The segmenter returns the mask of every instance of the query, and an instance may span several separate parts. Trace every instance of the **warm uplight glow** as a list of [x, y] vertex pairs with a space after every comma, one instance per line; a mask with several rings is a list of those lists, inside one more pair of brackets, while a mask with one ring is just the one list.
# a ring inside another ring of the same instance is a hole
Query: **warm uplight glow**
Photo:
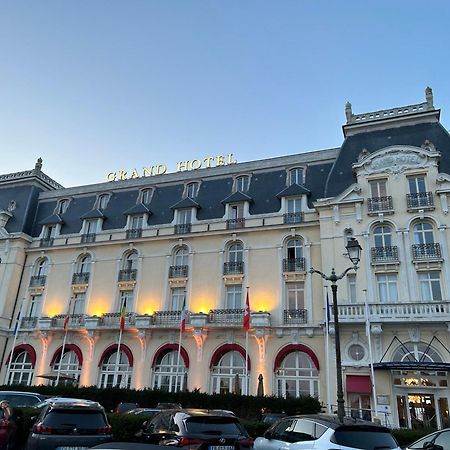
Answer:
[[145, 299], [140, 299], [136, 308], [136, 311], [138, 315], [151, 315], [156, 311], [160, 310], [161, 308], [161, 300], [158, 298], [143, 298]]
[[51, 317], [58, 315], [66, 314], [67, 312], [68, 305], [65, 305], [63, 301], [53, 300], [48, 300], [45, 305], [42, 312], [42, 316]]
[[270, 291], [263, 291], [256, 289], [250, 288], [249, 293], [250, 307], [251, 311], [262, 311], [264, 312], [269, 311], [273, 311], [277, 306], [278, 297], [274, 293], [273, 291], [269, 292]]
[[87, 357], [83, 359], [83, 368], [81, 372], [80, 381], [80, 386], [88, 386], [92, 384], [90, 378], [90, 373], [92, 362], [89, 358], [87, 358]]
[[91, 298], [91, 299], [88, 306], [87, 314], [91, 316], [100, 316], [103, 314], [111, 312], [113, 307], [110, 300], [100, 297], [94, 297], [96, 298]]
[[219, 307], [215, 304], [214, 295], [207, 293], [199, 291], [196, 295], [191, 298], [188, 307], [189, 311], [194, 312], [192, 313], [197, 313], [201, 312], [206, 313], [212, 309]]

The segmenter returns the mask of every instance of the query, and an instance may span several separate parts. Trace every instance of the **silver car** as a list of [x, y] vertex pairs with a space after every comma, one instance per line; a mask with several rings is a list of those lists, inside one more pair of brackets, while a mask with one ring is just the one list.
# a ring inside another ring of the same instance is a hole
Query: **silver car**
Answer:
[[431, 450], [450, 450], [450, 428], [446, 428], [427, 435], [426, 436], [407, 446], [405, 450], [424, 450], [422, 449]]
[[330, 450], [351, 450], [355, 449], [376, 450], [401, 450], [389, 429], [371, 422], [346, 417], [342, 425], [336, 416], [320, 414], [317, 415], [291, 416], [280, 420], [267, 430], [263, 437], [258, 437], [254, 443], [254, 450]]

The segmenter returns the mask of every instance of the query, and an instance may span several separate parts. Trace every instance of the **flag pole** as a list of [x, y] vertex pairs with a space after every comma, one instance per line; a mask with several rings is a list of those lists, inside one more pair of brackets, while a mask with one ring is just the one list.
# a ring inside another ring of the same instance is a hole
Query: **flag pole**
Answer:
[[248, 376], [249, 378], [248, 369], [248, 330], [246, 330], [245, 350], [245, 378], [246, 382], [245, 391], [245, 395], [248, 395], [249, 381]]
[[120, 355], [121, 347], [122, 336], [124, 327], [126, 311], [126, 297], [123, 302], [120, 317], [119, 331], [118, 346], [116, 356], [115, 367], [114, 372], [113, 383], [113, 387], [120, 387], [117, 384], [119, 372]]
[[248, 362], [248, 331], [250, 327], [250, 316], [249, 293], [249, 285], [246, 288], [246, 302], [244, 316], [244, 321], [243, 325], [246, 332], [245, 339], [245, 362], [244, 360], [245, 368], [245, 395], [248, 395], [249, 385]]
[[372, 386], [373, 396], [373, 403], [375, 411], [375, 416], [378, 416], [378, 410], [376, 390], [375, 376], [374, 374], [373, 359], [371, 339], [370, 320], [370, 314], [368, 304], [367, 291], [365, 288], [365, 300], [366, 330], [366, 334], [368, 339], [369, 355], [369, 361], [371, 373]]
[[8, 381], [10, 373], [12, 361], [14, 354], [14, 350], [16, 346], [17, 338], [20, 327], [21, 314], [23, 305], [25, 299], [22, 299], [22, 300], [16, 320], [13, 333], [14, 335], [13, 343], [8, 364], [6, 375], [5, 384], [8, 384]]
[[61, 372], [61, 366], [65, 350], [67, 337], [68, 333], [68, 324], [70, 317], [71, 306], [73, 298], [73, 297], [71, 297], [69, 303], [68, 310], [66, 316], [64, 320], [64, 331], [65, 331], [63, 343], [58, 368], [56, 382], [55, 386], [59, 385], [60, 376]]
[[327, 404], [327, 413], [330, 414], [332, 413], [331, 400], [331, 391], [330, 372], [330, 368], [329, 335], [330, 313], [330, 308], [328, 294], [328, 286], [324, 286], [325, 288], [325, 294], [324, 298], [325, 308], [325, 348], [326, 368]]
[[[179, 372], [179, 368], [181, 351], [181, 346], [182, 334], [185, 324], [185, 320], [186, 298], [186, 290], [184, 290], [183, 301], [181, 316], [179, 334], [178, 346], [177, 359], [176, 371], [175, 390], [178, 383]], [[181, 390], [181, 379], [180, 381], [180, 392]]]

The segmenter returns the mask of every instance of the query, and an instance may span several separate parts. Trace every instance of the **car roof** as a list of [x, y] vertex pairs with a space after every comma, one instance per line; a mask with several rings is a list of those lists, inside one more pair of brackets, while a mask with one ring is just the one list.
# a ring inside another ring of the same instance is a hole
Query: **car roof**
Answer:
[[2, 394], [16, 395], [19, 396], [23, 395], [24, 396], [36, 396], [40, 398], [46, 398], [46, 396], [42, 394], [34, 392], [15, 391], [0, 391], [0, 398]]
[[177, 415], [183, 415], [192, 417], [195, 416], [201, 417], [202, 416], [229, 417], [236, 418], [235, 414], [231, 411], [227, 410], [211, 409], [204, 409], [188, 408], [183, 409], [176, 409], [164, 410], [161, 412], [168, 413], [166, 412], [174, 413]]
[[81, 402], [64, 402], [50, 403], [49, 406], [51, 410], [55, 410], [62, 409], [66, 410], [69, 409], [84, 409], [103, 410], [103, 407], [99, 404], [100, 403], [87, 401], [88, 402], [79, 401]]
[[53, 407], [60, 405], [63, 407], [77, 407], [75, 406], [85, 407], [90, 406], [103, 408], [99, 403], [90, 400], [82, 399], [69, 398], [58, 397], [49, 398], [44, 400], [36, 406], [39, 407], [49, 405]]
[[300, 419], [305, 419], [310, 420], [323, 425], [327, 427], [332, 429], [336, 429], [343, 426], [351, 426], [353, 427], [358, 426], [362, 426], [389, 430], [385, 427], [380, 425], [373, 422], [367, 421], [360, 419], [356, 419], [348, 416], [344, 417], [343, 423], [341, 423], [337, 415], [325, 414], [312, 414], [310, 415], [300, 415], [284, 417], [283, 419], [289, 419], [293, 418]]

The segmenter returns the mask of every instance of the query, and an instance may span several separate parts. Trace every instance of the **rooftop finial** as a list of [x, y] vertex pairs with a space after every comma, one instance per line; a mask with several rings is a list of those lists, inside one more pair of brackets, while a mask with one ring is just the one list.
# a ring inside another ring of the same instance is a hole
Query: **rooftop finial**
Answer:
[[345, 111], [347, 122], [348, 123], [350, 123], [352, 115], [352, 106], [350, 102], [347, 102], [345, 106]]
[[39, 157], [37, 160], [36, 164], [35, 165], [35, 170], [37, 171], [41, 171], [42, 167], [42, 158]]
[[425, 91], [427, 106], [428, 109], [434, 109], [433, 100], [433, 95], [432, 88], [431, 88], [428, 86], [425, 90]]

